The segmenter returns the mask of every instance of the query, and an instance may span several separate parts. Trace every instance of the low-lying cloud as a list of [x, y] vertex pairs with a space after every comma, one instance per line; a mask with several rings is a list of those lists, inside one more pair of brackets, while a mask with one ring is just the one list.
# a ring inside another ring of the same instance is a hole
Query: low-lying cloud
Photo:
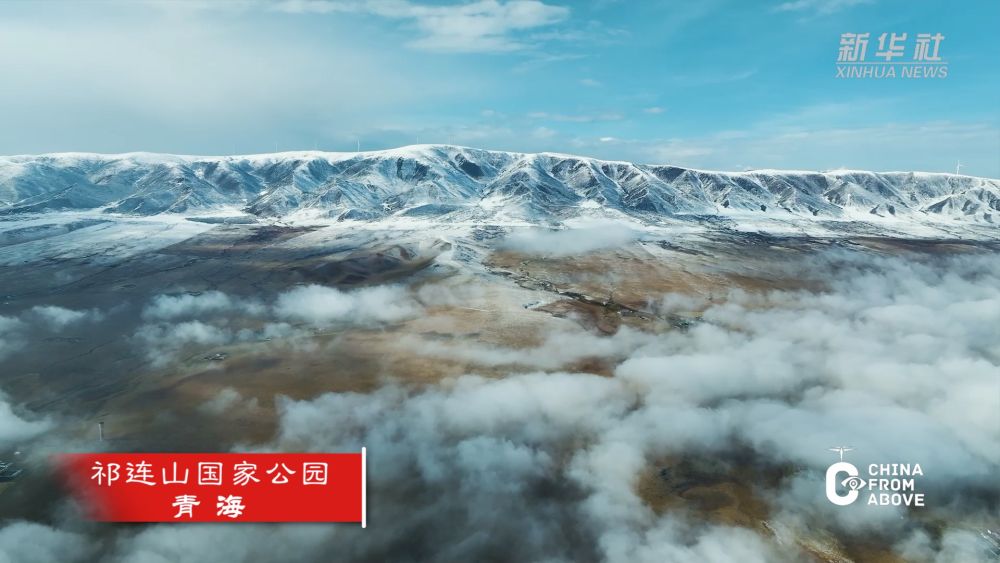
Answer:
[[232, 337], [230, 331], [201, 321], [194, 320], [174, 324], [164, 323], [143, 325], [134, 336], [135, 341], [142, 345], [146, 352], [147, 357], [155, 368], [169, 364], [186, 346], [195, 345], [202, 347], [222, 345], [230, 341]]
[[195, 317], [237, 310], [250, 315], [259, 314], [264, 308], [255, 301], [234, 298], [222, 292], [214, 290], [202, 293], [185, 293], [177, 295], [161, 295], [155, 296], [143, 311], [143, 318], [158, 320], [168, 320], [185, 317]]
[[16, 316], [8, 316], [0, 315], [0, 361], [23, 349], [29, 341], [32, 331], [58, 332], [68, 327], [87, 322], [97, 322], [105, 317], [99, 309], [74, 310], [52, 305], [45, 305], [34, 307]]
[[40, 418], [15, 407], [4, 394], [0, 391], [0, 449], [13, 446], [38, 436], [52, 427], [52, 422], [47, 419]]
[[94, 548], [89, 539], [82, 535], [32, 522], [14, 522], [0, 527], [0, 562], [8, 563], [41, 563], [53, 561], [71, 562], [84, 561], [92, 555]]
[[516, 230], [505, 238], [501, 247], [529, 254], [559, 257], [572, 256], [603, 249], [621, 247], [639, 238], [641, 233], [624, 223], [616, 221], [589, 221], [575, 226], [554, 230], [533, 227]]
[[417, 316], [423, 310], [420, 302], [404, 286], [388, 285], [367, 287], [344, 291], [336, 288], [312, 284], [295, 288], [279, 294], [270, 302], [239, 297], [216, 291], [155, 296], [143, 309], [142, 318], [147, 322], [139, 327], [132, 338], [141, 348], [154, 368], [164, 367], [188, 351], [237, 343], [310, 336], [315, 329], [369, 327], [401, 321]]
[[[802, 559], [807, 542], [826, 542], [820, 529], [842, 538], [879, 538], [899, 554], [918, 560], [957, 561], [988, 548], [968, 527], [998, 519], [996, 473], [1000, 465], [1000, 263], [995, 256], [970, 256], [925, 262], [836, 255], [812, 265], [830, 282], [827, 291], [736, 292], [715, 303], [683, 303], [684, 308], [704, 309], [704, 322], [654, 338], [625, 334], [607, 339], [623, 357], [612, 378], [553, 370], [494, 379], [468, 375], [432, 388], [387, 387], [371, 394], [328, 394], [311, 401], [283, 401], [280, 433], [275, 446], [281, 449], [350, 450], [367, 445], [371, 458], [372, 517], [390, 524], [387, 531], [350, 538], [356, 559], [372, 553], [393, 558], [409, 546], [447, 549], [448, 556], [460, 559], [507, 556], [531, 559], [774, 561]], [[637, 491], [638, 476], [673, 459], [716, 459], [723, 465], [719, 478], [742, 481], [735, 469], [749, 465], [783, 478], [754, 492], [770, 505], [769, 528], [792, 540], [781, 543], [763, 531], [688, 519], [679, 513], [656, 514]], [[897, 507], [832, 506], [823, 495], [823, 471], [836, 458], [826, 448], [843, 444], [853, 445], [852, 461], [858, 465], [891, 460], [922, 464], [929, 512], [947, 522], [940, 531]], [[471, 349], [483, 364], [515, 362], [552, 369], [546, 356]], [[595, 345], [586, 337], [558, 341], [564, 359], [573, 359]], [[426, 519], [452, 522], [446, 529], [428, 530], [419, 524]]]
[[0, 361], [24, 346], [25, 341], [23, 332], [27, 326], [21, 320], [15, 317], [4, 316], [0, 316]]
[[100, 321], [103, 317], [103, 313], [96, 309], [80, 310], [75, 310], [57, 306], [37, 306], [32, 308], [31, 312], [45, 324], [53, 330], [59, 330], [71, 325], [87, 322]]
[[333, 324], [355, 323], [359, 324], [396, 322], [416, 315], [421, 307], [402, 286], [377, 286], [357, 289], [352, 291], [342, 291], [336, 288], [314, 285], [309, 285], [294, 289], [280, 295], [277, 300], [274, 309], [279, 317], [306, 322], [316, 326], [325, 326]]
[[231, 412], [238, 412], [255, 411], [260, 407], [257, 398], [244, 398], [235, 388], [227, 387], [222, 389], [211, 398], [200, 405], [199, 410], [210, 415], [221, 416]]
[[[1000, 518], [996, 475], [1000, 468], [1000, 259], [995, 255], [883, 259], [867, 253], [835, 253], [804, 264], [800, 275], [826, 282], [823, 291], [734, 292], [707, 302], [685, 296], [664, 296], [660, 305], [665, 312], [704, 311], [690, 328], [656, 335], [626, 328], [607, 338], [572, 329], [548, 335], [538, 347], [521, 351], [488, 346], [419, 348], [406, 341], [412, 352], [434, 356], [462, 354], [473, 366], [519, 365], [522, 372], [498, 378], [469, 374], [424, 387], [392, 382], [370, 393], [328, 393], [309, 400], [278, 399], [279, 427], [274, 440], [263, 448], [286, 451], [357, 451], [363, 444], [369, 451], [369, 529], [346, 526], [151, 526], [88, 546], [114, 561], [196, 561], [220, 557], [222, 544], [239, 546], [225, 555], [235, 562], [282, 556], [308, 560], [454, 560], [753, 561], [802, 561], [818, 550], [839, 551], [851, 542], [888, 546], [897, 556], [916, 561], [967, 561], [986, 557], [987, 547], [976, 531]], [[388, 287], [348, 292], [307, 285], [281, 294], [270, 308], [275, 316], [316, 327], [347, 322], [391, 322], [420, 313], [420, 303], [449, 303], [448, 295], [428, 288], [413, 296], [401, 288]], [[823, 472], [836, 458], [829, 446], [853, 445], [850, 460], [857, 465], [888, 460], [922, 464], [928, 506], [916, 514], [897, 507], [832, 506], [823, 493]], [[725, 500], [741, 487], [766, 509], [744, 524], [701, 511], [683, 492], [705, 484], [683, 482], [683, 464], [701, 461], [707, 481], [726, 484], [714, 492]], [[565, 365], [594, 354], [613, 362], [613, 377], [567, 371]], [[233, 390], [201, 408], [223, 413], [246, 400]], [[193, 325], [175, 335], [167, 329], [154, 335], [212, 341], [212, 332]], [[659, 510], [650, 505], [649, 494], [674, 499], [673, 509]], [[0, 537], [23, 537], [22, 523], [0, 528]]]

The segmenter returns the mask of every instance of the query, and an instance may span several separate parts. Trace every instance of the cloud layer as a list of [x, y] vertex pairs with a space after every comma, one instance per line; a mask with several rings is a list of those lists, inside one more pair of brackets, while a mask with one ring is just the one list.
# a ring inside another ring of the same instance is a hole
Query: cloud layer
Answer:
[[230, 295], [217, 291], [157, 295], [143, 308], [141, 317], [146, 322], [138, 328], [132, 338], [154, 367], [163, 367], [180, 358], [187, 352], [240, 342], [268, 340], [310, 335], [316, 329], [371, 327], [402, 321], [418, 315], [423, 307], [403, 286], [385, 285], [346, 290], [312, 284], [294, 288], [279, 294], [270, 302]]
[[619, 221], [587, 221], [572, 228], [557, 230], [547, 230], [535, 227], [516, 230], [504, 240], [502, 247], [530, 254], [558, 257], [578, 255], [602, 249], [620, 247], [639, 238], [640, 232]]
[[[425, 387], [393, 382], [371, 393], [328, 393], [310, 400], [278, 400], [279, 432], [265, 448], [288, 451], [355, 451], [363, 445], [369, 450], [369, 528], [298, 526], [153, 526], [117, 535], [97, 548], [114, 561], [196, 561], [219, 556], [222, 544], [239, 546], [226, 554], [238, 562], [291, 553], [301, 560], [324, 560], [333, 548], [342, 560], [438, 560], [797, 561], [811, 548], [845, 549], [853, 540], [886, 546], [904, 558], [939, 562], [975, 559], [987, 549], [973, 530], [1000, 517], [996, 476], [1000, 463], [1000, 261], [992, 254], [947, 257], [883, 258], [869, 254], [836, 252], [812, 260], [790, 274], [826, 282], [823, 291], [733, 292], [724, 298], [701, 303], [686, 296], [663, 296], [664, 310], [702, 310], [702, 323], [659, 335], [623, 330], [608, 338], [572, 331], [550, 335], [536, 351], [522, 354], [484, 346], [464, 352], [477, 365], [521, 365], [522, 372], [499, 378], [470, 374]], [[922, 464], [928, 508], [921, 512], [860, 505], [836, 508], [823, 495], [823, 471], [836, 457], [827, 447], [852, 445], [851, 461], [858, 465], [886, 460]], [[381, 323], [413, 314], [418, 298], [395, 286], [348, 292], [306, 285], [281, 295], [269, 310], [313, 327], [361, 317]], [[757, 519], [741, 525], [700, 513], [693, 503], [661, 512], [650, 504], [648, 487], [670, 498], [684, 495], [678, 477], [686, 463], [702, 463], [700, 480], [743, 488], [766, 507], [767, 525]], [[569, 372], [562, 366], [591, 353], [615, 361], [613, 377]], [[243, 398], [229, 391], [203, 408], [220, 413]], [[16, 523], [0, 529], [0, 538], [28, 533]], [[411, 351], [434, 356], [456, 352], [451, 347]], [[429, 302], [448, 302], [427, 288], [420, 293]], [[39, 536], [65, 533], [33, 528]], [[642, 490], [645, 475], [657, 476]]]
[[[930, 533], [919, 518], [907, 517], [899, 509], [859, 506], [836, 508], [823, 497], [822, 472], [833, 460], [827, 447], [850, 443], [856, 464], [892, 460], [922, 464], [932, 511], [954, 522], [996, 519], [996, 506], [985, 500], [999, 494], [993, 476], [1000, 465], [1000, 266], [995, 256], [959, 257], [935, 263], [837, 255], [812, 266], [834, 276], [826, 292], [733, 293], [725, 303], [709, 306], [695, 328], [654, 339], [621, 337], [629, 353], [611, 378], [554, 371], [515, 375], [499, 380], [467, 375], [441, 387], [418, 391], [389, 387], [372, 394], [330, 394], [312, 401], [284, 402], [279, 448], [355, 449], [364, 443], [372, 453], [373, 489], [382, 493], [371, 512], [401, 530], [418, 525], [407, 495], [420, 487], [431, 505], [419, 504], [429, 513], [458, 524], [443, 532], [420, 536], [452, 547], [460, 559], [525, 549], [516, 555], [538, 559], [594, 556], [608, 560], [714, 560], [792, 560], [800, 555], [795, 544], [780, 546], [750, 531], [654, 514], [636, 492], [637, 476], [663, 458], [701, 456], [725, 461], [749, 447], [752, 464], [790, 473], [775, 486], [757, 491], [772, 505], [774, 526], [792, 531], [793, 537], [809, 537], [811, 529], [829, 529], [845, 537], [874, 535], [889, 544], [904, 537], [895, 550], [922, 559], [947, 561], [984, 548], [959, 527], [945, 531], [945, 542], [919, 541]], [[568, 528], [593, 539], [589, 555], [563, 533]], [[562, 351], [591, 349], [592, 341], [562, 341]], [[519, 361], [550, 368], [546, 358], [527, 354]], [[373, 540], [391, 546], [392, 535]], [[476, 532], [491, 529], [489, 539]]]
[[306, 322], [316, 326], [325, 326], [336, 323], [359, 324], [395, 322], [415, 315], [419, 309], [418, 304], [409, 296], [404, 288], [397, 286], [378, 286], [345, 292], [337, 289], [318, 285], [309, 285], [291, 290], [279, 296], [274, 307], [276, 313], [281, 317]]
[[424, 5], [403, 0], [340, 1], [334, 0], [290, 0], [274, 4], [273, 9], [290, 13], [325, 13], [344, 12], [365, 13], [389, 19], [409, 21], [423, 34], [409, 46], [422, 50], [467, 53], [516, 51], [529, 47], [518, 34], [524, 31], [549, 26], [564, 20], [569, 16], [569, 8], [548, 4], [535, 0], [516, 0], [510, 1], [482, 0], [475, 2], [446, 5]]
[[0, 391], [0, 449], [16, 446], [41, 434], [52, 427], [52, 421], [26, 413], [12, 405], [4, 394]]

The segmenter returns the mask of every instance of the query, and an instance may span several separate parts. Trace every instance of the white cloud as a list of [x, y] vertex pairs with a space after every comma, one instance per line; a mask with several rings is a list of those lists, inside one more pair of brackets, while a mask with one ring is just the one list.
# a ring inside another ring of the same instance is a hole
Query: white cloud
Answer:
[[87, 321], [93, 322], [103, 318], [103, 314], [98, 309], [82, 310], [73, 310], [57, 306], [36, 306], [30, 310], [51, 328], [56, 330], [64, 328], [69, 325]]
[[258, 303], [253, 301], [236, 299], [222, 292], [213, 290], [202, 293], [187, 293], [176, 295], [161, 294], [154, 297], [151, 302], [143, 311], [143, 317], [149, 319], [167, 320], [183, 317], [201, 317], [207, 314], [213, 314], [234, 311], [239, 311], [248, 315], [259, 315], [264, 311], [264, 307]]
[[277, 315], [284, 318], [299, 320], [318, 326], [348, 323], [352, 324], [383, 323], [397, 322], [416, 315], [419, 311], [419, 306], [403, 287], [395, 286], [379, 286], [363, 288], [351, 291], [342, 291], [334, 288], [317, 285], [310, 285], [291, 290], [278, 296], [274, 309]]
[[[170, 8], [153, 10], [145, 3], [109, 3], [84, 7], [68, 3], [31, 6], [32, 18], [8, 18], [0, 23], [0, 67], [5, 68], [5, 79], [20, 86], [0, 92], [0, 122], [26, 133], [0, 147], [5, 154], [75, 150], [118, 152], [141, 150], [210, 154], [258, 151], [295, 140], [301, 144], [304, 126], [321, 141], [330, 139], [331, 122], [342, 132], [371, 123], [369, 110], [402, 105], [427, 96], [448, 97], [455, 92], [467, 93], [474, 85], [441, 79], [449, 70], [418, 69], [419, 63], [399, 65], [399, 52], [373, 45], [358, 46], [356, 40], [338, 32], [290, 34], [272, 20], [263, 26], [263, 16], [214, 13], [233, 2], [213, 2], [213, 10], [199, 10], [186, 1], [150, 5]], [[246, 72], [247, 67], [268, 69], [262, 73]], [[154, 136], [138, 135], [137, 130], [156, 131]], [[74, 95], [67, 94], [66, 84], [74, 84]], [[281, 90], [280, 100], [271, 94]], [[335, 56], [350, 51], [351, 57]]]
[[29, 414], [19, 413], [3, 393], [0, 393], [0, 448], [6, 448], [31, 439], [51, 428], [53, 424], [50, 420], [33, 416]]
[[[1000, 350], [993, 327], [1000, 325], [1000, 263], [991, 255], [950, 258], [935, 264], [835, 254], [804, 266], [802, 274], [830, 282], [825, 292], [781, 291], [755, 295], [735, 292], [723, 301], [683, 306], [706, 309], [703, 322], [686, 331], [646, 337], [624, 331], [600, 345], [595, 338], [569, 332], [536, 355], [525, 349], [520, 358], [486, 347], [466, 351], [480, 365], [509, 361], [551, 369], [588, 351], [605, 358], [625, 357], [612, 378], [559, 372], [518, 374], [499, 379], [465, 376], [431, 388], [386, 387], [371, 394], [328, 394], [310, 401], [280, 401], [281, 428], [276, 448], [292, 450], [354, 450], [366, 444], [375, 468], [369, 485], [381, 493], [380, 509], [402, 530], [414, 525], [412, 490], [422, 490], [420, 518], [462, 513], [455, 525], [423, 539], [433, 545], [455, 545], [457, 559], [501, 552], [521, 558], [702, 561], [792, 561], [803, 557], [794, 541], [779, 542], [750, 530], [695, 522], [673, 513], [657, 517], [636, 493], [636, 477], [665, 457], [712, 459], [723, 478], [736, 479], [726, 464], [768, 467], [787, 476], [774, 485], [756, 485], [773, 506], [768, 522], [787, 536], [821, 540], [828, 531], [843, 537], [881, 538], [901, 554], [919, 553], [922, 560], [959, 560], [982, 550], [976, 537], [961, 528], [998, 515], [979, 499], [984, 490], [996, 492], [995, 473], [1000, 467]], [[845, 443], [855, 447], [852, 459], [857, 465], [887, 459], [922, 463], [926, 475], [921, 484], [940, 500], [932, 509], [945, 524], [944, 543], [920, 541], [923, 523], [898, 510], [832, 506], [822, 495], [822, 474], [833, 458], [826, 448]], [[359, 556], [375, 548], [399, 549], [403, 538], [389, 531], [354, 545]], [[593, 539], [593, 553], [559, 533], [567, 528]], [[491, 529], [490, 540], [476, 535], [480, 529]], [[509, 537], [525, 538], [513, 547], [506, 545]]]
[[7, 563], [39, 563], [58, 561], [69, 563], [87, 561], [91, 560], [94, 547], [86, 536], [31, 522], [15, 521], [0, 527], [0, 561]]
[[198, 408], [201, 411], [210, 415], [221, 416], [231, 412], [237, 412], [244, 415], [246, 411], [254, 411], [258, 409], [259, 405], [256, 398], [244, 398], [237, 390], [230, 387], [226, 387], [218, 391], [213, 397], [201, 404]]
[[794, 12], [809, 12], [818, 15], [828, 15], [854, 6], [873, 2], [873, 0], [794, 0], [792, 1], [784, 2], [774, 7], [775, 11]]
[[[517, 363], [535, 371], [496, 377], [465, 375], [435, 384], [407, 385], [405, 376], [370, 393], [329, 393], [307, 400], [278, 399], [278, 435], [262, 448], [283, 451], [357, 451], [363, 444], [369, 451], [370, 515], [381, 523], [368, 528], [317, 526], [151, 526], [74, 546], [119, 561], [257, 560], [291, 556], [302, 561], [328, 560], [331, 546], [346, 560], [399, 560], [420, 552], [446, 560], [770, 561], [800, 561], [809, 558], [795, 538], [826, 542], [828, 537], [890, 547], [902, 558], [941, 562], [974, 560], [984, 549], [974, 530], [997, 518], [995, 473], [1000, 469], [1000, 341], [1000, 263], [995, 254], [886, 258], [866, 253], [837, 251], [804, 260], [783, 274], [823, 282], [823, 289], [750, 293], [736, 291], [708, 302], [668, 295], [660, 305], [664, 310], [704, 310], [702, 323], [658, 334], [626, 329], [606, 338], [571, 329], [550, 332], [538, 349], [506, 350], [485, 345], [464, 351], [473, 362], [486, 367]], [[855, 447], [850, 460], [859, 465], [875, 461], [920, 462], [929, 505], [920, 517], [900, 510], [833, 506], [823, 496], [823, 471], [836, 458], [826, 448], [844, 443]], [[679, 494], [690, 483], [671, 481], [680, 459], [703, 465], [706, 476], [741, 488], [753, 473], [770, 477], [752, 482], [752, 493], [768, 505], [767, 522], [775, 534], [705, 519], [690, 502], [687, 509], [655, 513], [639, 490], [640, 476], [653, 473], [665, 496]], [[370, 307], [393, 307], [414, 299], [397, 289], [367, 296], [309, 285], [284, 294], [289, 315], [304, 316], [313, 308], [323, 324]], [[479, 290], [438, 284], [423, 287], [415, 298], [428, 306], [463, 302]], [[617, 364], [612, 377], [564, 372], [565, 365], [589, 354]], [[208, 412], [229, 412], [247, 402], [236, 390], [225, 390], [200, 408]], [[0, 528], [0, 553], [24, 554], [23, 532]], [[434, 355], [460, 353], [455, 346], [423, 351]], [[36, 529], [32, 538], [52, 533]]]
[[27, 326], [16, 317], [0, 316], [0, 361], [25, 345], [23, 333]]
[[537, 138], [542, 139], [547, 139], [555, 136], [559, 133], [553, 129], [546, 127], [543, 126], [535, 128], [532, 132], [532, 135]]
[[163, 323], [144, 325], [138, 329], [134, 337], [138, 343], [144, 347], [147, 358], [155, 367], [162, 367], [170, 362], [188, 346], [214, 346], [224, 344], [232, 340], [232, 335], [228, 329], [222, 328], [196, 320], [192, 320], [175, 324]]
[[274, 5], [274, 9], [291, 13], [326, 13], [343, 12], [366, 13], [386, 18], [409, 21], [422, 33], [421, 37], [411, 42], [410, 46], [422, 50], [460, 52], [505, 52], [525, 49], [530, 45], [517, 37], [518, 32], [549, 26], [565, 20], [569, 15], [569, 8], [547, 4], [534, 0], [514, 0], [510, 1], [482, 0], [476, 2], [446, 5], [424, 5], [402, 0], [339, 1], [306, 0], [291, 0]]
[[511, 249], [530, 254], [553, 256], [570, 256], [607, 248], [620, 247], [638, 238], [640, 233], [625, 223], [614, 221], [587, 221], [571, 227], [555, 230], [533, 227], [516, 230], [505, 238], [500, 247]]
[[[148, 322], [138, 329], [132, 338], [141, 348], [153, 367], [164, 367], [184, 354], [197, 350], [240, 342], [256, 342], [274, 340], [292, 340], [313, 335], [311, 331], [277, 319], [306, 323], [315, 327], [340, 326], [363, 326], [395, 322], [413, 317], [421, 311], [420, 304], [401, 286], [376, 286], [347, 291], [316, 285], [308, 285], [280, 293], [269, 306], [254, 300], [241, 299], [218, 291], [211, 291], [200, 294], [156, 295], [142, 311], [142, 317]], [[291, 345], [310, 347], [309, 342]]]
[[542, 112], [531, 112], [527, 116], [532, 119], [578, 123], [586, 123], [604, 121], [617, 121], [624, 118], [623, 114], [616, 112], [608, 112], [589, 114], [569, 114]]

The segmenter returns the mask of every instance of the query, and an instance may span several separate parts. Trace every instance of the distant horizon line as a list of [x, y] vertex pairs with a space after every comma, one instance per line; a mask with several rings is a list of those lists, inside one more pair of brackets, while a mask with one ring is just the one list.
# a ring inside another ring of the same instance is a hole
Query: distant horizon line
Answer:
[[768, 172], [817, 174], [836, 173], [907, 174], [929, 174], [995, 180], [1000, 180], [992, 177], [958, 173], [920, 170], [873, 170], [857, 168], [802, 169], [782, 168], [748, 168], [741, 170], [727, 170], [711, 169], [665, 163], [653, 163], [595, 157], [555, 151], [530, 152], [484, 148], [447, 143], [418, 143], [382, 149], [351, 151], [339, 151], [315, 149], [294, 150], [254, 153], [216, 155], [200, 154], [188, 154], [148, 151], [108, 152], [78, 151], [67, 151], [0, 155], [0, 159], [53, 157], [80, 157], [125, 158], [134, 156], [169, 157], [188, 160], [241, 159], [276, 157], [284, 155], [336, 155], [348, 158], [361, 155], [387, 153], [419, 148], [444, 148], [508, 154], [525, 157], [538, 156], [552, 156], [585, 160], [606, 163], [627, 164], [635, 166], [664, 167], [676, 168], [698, 172], [732, 174], [764, 173]]

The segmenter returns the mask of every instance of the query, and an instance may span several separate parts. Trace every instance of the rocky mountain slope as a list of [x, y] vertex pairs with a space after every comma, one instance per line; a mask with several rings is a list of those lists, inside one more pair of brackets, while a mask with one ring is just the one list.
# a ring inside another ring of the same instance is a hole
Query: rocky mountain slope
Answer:
[[711, 172], [663, 165], [643, 165], [548, 153], [526, 154], [436, 145], [421, 145], [383, 151], [355, 153], [298, 152], [248, 156], [202, 157], [135, 153], [112, 155], [74, 153], [0, 157], [0, 215], [63, 210], [98, 210], [123, 214], [198, 213], [237, 208], [256, 216], [280, 218], [303, 210], [336, 219], [372, 219], [396, 215], [436, 216], [457, 213], [485, 217], [499, 214], [528, 219], [562, 219], [588, 208], [609, 208], [633, 216], [699, 217], [743, 212], [834, 219], [878, 215], [922, 222], [952, 219], [965, 223], [990, 224], [1000, 220], [1000, 180], [938, 173], [839, 171], [822, 172], [784, 171]]

